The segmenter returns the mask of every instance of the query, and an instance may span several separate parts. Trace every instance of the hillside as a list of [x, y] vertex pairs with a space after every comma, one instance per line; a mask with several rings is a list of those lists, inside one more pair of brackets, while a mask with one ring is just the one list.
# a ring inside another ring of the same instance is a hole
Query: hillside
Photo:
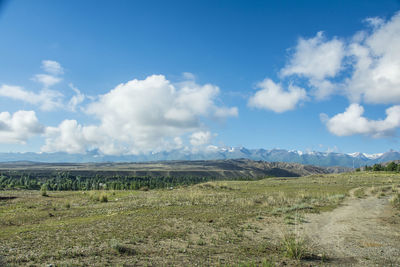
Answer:
[[246, 159], [229, 159], [231, 160], [185, 161], [165, 161], [141, 163], [65, 163], [46, 163], [24, 162], [16, 162], [0, 163], [0, 172], [8, 171], [12, 170], [44, 176], [49, 173], [60, 172], [68, 172], [74, 175], [89, 176], [93, 176], [97, 174], [105, 177], [117, 175], [146, 176], [159, 177], [157, 176], [172, 177], [197, 176], [233, 179], [242, 177], [255, 178], [261, 178], [266, 176], [283, 177], [296, 177], [314, 174], [322, 174], [347, 170], [342, 168], [325, 168], [295, 163], [255, 161]]

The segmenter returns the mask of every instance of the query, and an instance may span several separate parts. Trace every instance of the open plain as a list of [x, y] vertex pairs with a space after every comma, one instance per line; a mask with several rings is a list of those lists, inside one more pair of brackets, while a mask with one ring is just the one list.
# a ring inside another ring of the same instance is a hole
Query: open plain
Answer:
[[189, 265], [208, 266], [281, 266], [288, 265], [307, 266], [311, 265], [386, 266], [400, 265], [400, 214], [399, 205], [400, 174], [386, 172], [355, 172], [338, 174], [317, 174], [301, 177], [279, 178], [268, 178], [256, 181], [214, 181], [194, 185], [144, 191], [138, 190], [49, 191], [43, 196], [39, 191], [19, 190], [0, 191], [0, 250], [1, 260], [4, 265], [17, 266], [25, 265], [36, 266], [51, 264], [58, 266], [101, 266], [108, 265], [132, 266]]

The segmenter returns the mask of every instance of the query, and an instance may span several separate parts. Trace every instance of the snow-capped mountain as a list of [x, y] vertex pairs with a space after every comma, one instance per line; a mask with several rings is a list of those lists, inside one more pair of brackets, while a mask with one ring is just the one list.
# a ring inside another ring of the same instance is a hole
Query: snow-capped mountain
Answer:
[[115, 156], [103, 155], [96, 151], [91, 151], [85, 154], [69, 154], [60, 152], [56, 153], [0, 153], [0, 162], [21, 161], [48, 162], [74, 162], [78, 163], [85, 162], [138, 162], [153, 161], [176, 160], [207, 160], [247, 158], [245, 159], [259, 160], [273, 162], [289, 162], [320, 166], [332, 166], [353, 167], [355, 168], [393, 160], [400, 160], [400, 152], [392, 150], [384, 153], [368, 154], [359, 152], [346, 154], [344, 153], [311, 151], [306, 152], [295, 150], [273, 149], [269, 150], [263, 149], [248, 149], [244, 147], [222, 147], [210, 146], [205, 149], [199, 150], [176, 150], [166, 151], [148, 154]]

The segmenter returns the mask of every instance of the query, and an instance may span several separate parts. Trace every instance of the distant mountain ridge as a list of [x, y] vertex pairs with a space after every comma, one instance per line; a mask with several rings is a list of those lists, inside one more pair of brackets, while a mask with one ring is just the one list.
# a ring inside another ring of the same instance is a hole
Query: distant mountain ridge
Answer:
[[275, 177], [296, 177], [317, 174], [337, 173], [338, 172], [348, 171], [351, 169], [332, 167], [318, 167], [310, 165], [304, 165], [296, 163], [277, 162], [255, 161], [248, 159], [228, 159], [226, 160], [202, 160], [180, 161], [166, 161], [146, 162], [124, 163], [111, 162], [99, 163], [39, 163], [23, 161], [0, 163], [0, 172], [12, 172], [27, 173], [35, 175], [39, 177], [53, 177], [60, 172], [67, 172], [71, 175], [86, 177], [92, 177], [98, 175], [102, 177], [127, 176], [138, 177], [204, 177], [230, 179], [252, 178], [253, 179], [264, 178], [268, 176]]
[[211, 146], [206, 149], [197, 151], [177, 150], [166, 151], [148, 154], [134, 155], [125, 155], [117, 156], [103, 155], [95, 151], [91, 151], [85, 154], [70, 154], [62, 152], [50, 153], [36, 153], [32, 152], [22, 153], [0, 153], [0, 162], [25, 161], [52, 163], [66, 163], [109, 162], [144, 162], [155, 161], [178, 160], [210, 160], [233, 159], [244, 159], [259, 160], [271, 162], [285, 162], [326, 167], [337, 166], [354, 168], [395, 160], [400, 160], [400, 152], [392, 150], [384, 153], [371, 154], [361, 153], [348, 153], [350, 154], [331, 152], [305, 152], [293, 150], [275, 149], [268, 150], [264, 149], [248, 149], [244, 147], [230, 148], [222, 148]]

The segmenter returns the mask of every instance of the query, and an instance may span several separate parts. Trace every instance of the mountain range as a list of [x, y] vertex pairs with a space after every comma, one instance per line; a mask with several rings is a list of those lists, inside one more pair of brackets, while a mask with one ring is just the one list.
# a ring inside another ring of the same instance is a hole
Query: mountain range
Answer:
[[352, 153], [322, 152], [304, 152], [295, 150], [275, 149], [268, 150], [264, 149], [248, 149], [244, 147], [237, 147], [223, 148], [211, 146], [206, 149], [194, 151], [188, 150], [173, 150], [147, 154], [114, 156], [104, 155], [96, 151], [91, 151], [85, 154], [70, 154], [62, 152], [50, 153], [36, 153], [32, 152], [20, 153], [0, 153], [0, 162], [25, 161], [53, 163], [63, 163], [110, 162], [142, 162], [159, 161], [182, 160], [209, 160], [232, 159], [249, 159], [258, 161], [299, 163], [301, 164], [327, 167], [332, 166], [336, 166], [356, 168], [377, 163], [381, 163], [393, 160], [400, 160], [400, 152], [392, 150], [384, 153], [371, 154], [361, 153]]

